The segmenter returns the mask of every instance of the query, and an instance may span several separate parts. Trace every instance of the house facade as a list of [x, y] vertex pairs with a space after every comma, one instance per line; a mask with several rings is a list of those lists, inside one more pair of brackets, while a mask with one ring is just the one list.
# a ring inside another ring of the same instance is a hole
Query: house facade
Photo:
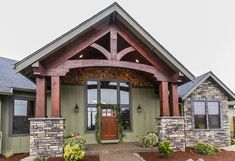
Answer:
[[[193, 75], [150, 35], [116, 3], [115, 3], [39, 50], [15, 64], [15, 70], [36, 83], [35, 106], [32, 117], [28, 116], [30, 124], [28, 128], [30, 132], [26, 142], [31, 155], [46, 155], [50, 157], [61, 156], [63, 152], [63, 140], [65, 136], [73, 132], [78, 132], [86, 138], [89, 143], [118, 143], [124, 133], [123, 142], [137, 142], [140, 136], [150, 131], [157, 131], [160, 140], [171, 140], [175, 150], [185, 150], [185, 147], [194, 145], [198, 139], [211, 138], [210, 142], [222, 146], [230, 145], [229, 123], [227, 119], [228, 113], [228, 101], [235, 99], [235, 95], [210, 72], [199, 84], [193, 85], [198, 78], [195, 79]], [[24, 98], [24, 102], [19, 105], [15, 101], [13, 107], [18, 107], [30, 110], [31, 99]], [[20, 130], [17, 139], [24, 135]], [[212, 79], [212, 83], [206, 82]], [[120, 124], [123, 130], [119, 129]]]

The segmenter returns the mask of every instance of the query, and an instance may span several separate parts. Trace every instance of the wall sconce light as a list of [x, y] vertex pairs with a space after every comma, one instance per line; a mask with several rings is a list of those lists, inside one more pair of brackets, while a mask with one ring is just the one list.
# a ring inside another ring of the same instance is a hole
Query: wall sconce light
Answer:
[[75, 113], [78, 113], [79, 112], [79, 108], [77, 104], [76, 104], [74, 109]]
[[139, 113], [142, 112], [142, 106], [141, 108], [140, 103], [137, 108], [137, 112]]

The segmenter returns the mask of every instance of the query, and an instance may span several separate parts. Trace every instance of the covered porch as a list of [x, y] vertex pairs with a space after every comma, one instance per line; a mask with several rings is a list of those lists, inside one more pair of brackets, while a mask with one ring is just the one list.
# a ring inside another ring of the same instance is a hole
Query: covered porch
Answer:
[[[162, 53], [169, 54], [159, 44], [154, 47], [143, 37], [144, 31], [140, 34], [131, 27], [126, 24], [125, 19], [115, 12], [112, 12], [109, 16], [105, 17], [81, 32], [77, 29], [72, 31], [68, 35], [74, 35], [68, 41], [56, 40], [47, 46], [38, 51], [37, 57], [30, 65], [29, 58], [24, 63], [17, 65], [17, 70], [21, 70], [28, 77], [36, 81], [36, 103], [35, 118], [30, 119], [30, 155], [37, 155], [44, 154], [52, 157], [57, 156], [61, 156], [63, 152], [63, 140], [66, 135], [72, 132], [78, 132], [86, 137], [89, 143], [97, 143], [95, 132], [92, 128], [97, 126], [96, 122], [99, 121], [99, 132], [101, 140], [116, 140], [120, 138], [120, 131], [117, 124], [121, 119], [117, 117], [116, 110], [105, 109], [101, 111], [100, 117], [96, 121], [97, 110], [96, 108], [98, 104], [115, 104], [120, 106], [120, 111], [126, 114], [127, 117], [122, 120], [123, 124], [127, 125], [129, 129], [124, 129], [125, 137], [123, 142], [136, 142], [140, 136], [150, 131], [154, 131], [158, 133], [160, 140], [173, 140], [175, 150], [184, 150], [184, 121], [180, 114], [178, 103], [178, 85], [190, 78], [186, 75], [191, 75], [174, 58], [168, 57], [164, 57]], [[89, 95], [90, 90], [94, 93]], [[145, 33], [146, 37], [150, 35]], [[101, 121], [109, 120], [105, 122]]]

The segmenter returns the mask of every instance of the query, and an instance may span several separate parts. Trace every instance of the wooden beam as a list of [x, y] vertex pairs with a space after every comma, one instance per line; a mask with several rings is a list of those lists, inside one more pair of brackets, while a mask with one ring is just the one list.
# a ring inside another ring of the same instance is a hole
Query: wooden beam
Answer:
[[117, 55], [117, 60], [121, 60], [125, 55], [131, 52], [132, 52], [136, 50], [132, 47], [128, 47], [120, 51]]
[[65, 72], [70, 70], [69, 69], [77, 68], [94, 67], [116, 67], [123, 68], [132, 69], [136, 70], [141, 71], [152, 74], [156, 77], [158, 81], [171, 81], [172, 78], [165, 75], [159, 71], [159, 70], [154, 67], [149, 65], [131, 62], [126, 61], [110, 60], [102, 60], [94, 59], [90, 59], [88, 60], [68, 60], [59, 66], [57, 68], [46, 71], [45, 75], [51, 75], [55, 74], [63, 76], [67, 73]]
[[117, 58], [117, 31], [112, 28], [110, 34], [110, 48], [111, 58], [112, 60], [116, 60]]
[[92, 47], [98, 50], [99, 51], [109, 60], [111, 59], [111, 53], [105, 49], [105, 48], [100, 45], [96, 43], [94, 43], [90, 45]]
[[104, 27], [95, 33], [82, 39], [83, 40], [78, 40], [73, 42], [72, 45], [67, 47], [62, 50], [57, 51], [56, 56], [57, 54], [56, 58], [52, 54], [51, 58], [49, 58], [42, 64], [45, 64], [45, 68], [49, 68], [56, 67], [61, 64], [65, 61], [69, 59], [84, 49], [88, 47], [93, 43], [105, 35], [110, 32], [111, 28], [109, 27]]
[[160, 116], [169, 116], [169, 106], [168, 91], [168, 82], [162, 81], [161, 81], [159, 86], [159, 90], [160, 104]]
[[46, 107], [47, 103], [46, 90], [47, 90], [46, 79], [45, 77], [37, 77], [36, 80], [36, 112], [35, 116], [38, 117], [46, 117], [46, 111], [47, 111]]
[[51, 79], [51, 116], [54, 117], [60, 117], [61, 115], [61, 88], [60, 77], [58, 76], [52, 76]]
[[114, 28], [116, 29], [118, 34], [126, 41], [137, 51], [147, 60], [154, 66], [164, 73], [171, 75], [171, 71], [173, 71], [159, 58], [157, 58], [156, 54], [144, 47], [141, 42], [138, 41], [132, 34], [122, 27], [119, 27], [115, 26]]
[[178, 84], [176, 83], [171, 83], [170, 86], [170, 105], [173, 117], [174, 116], [180, 116], [179, 110], [178, 99]]

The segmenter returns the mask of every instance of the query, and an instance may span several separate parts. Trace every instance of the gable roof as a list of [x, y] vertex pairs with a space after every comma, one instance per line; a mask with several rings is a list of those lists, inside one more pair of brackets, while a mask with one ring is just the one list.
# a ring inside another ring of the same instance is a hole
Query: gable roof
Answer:
[[211, 72], [208, 72], [202, 75], [195, 78], [196, 79], [180, 86], [179, 87], [179, 97], [183, 100], [187, 98], [191, 93], [205, 81], [210, 77], [224, 90], [229, 97], [230, 100], [235, 100], [235, 95], [223, 82], [219, 79], [210, 71]]
[[36, 89], [35, 84], [21, 74], [16, 72], [13, 67], [14, 67], [14, 65], [17, 61], [11, 59], [0, 57], [0, 94], [5, 95], [12, 95], [15, 88], [15, 90], [26, 91], [31, 91]]
[[113, 14], [115, 14], [114, 18], [116, 18], [120, 20], [125, 26], [133, 31], [134, 34], [153, 51], [170, 66], [174, 69], [176, 69], [186, 76], [187, 79], [192, 80], [194, 79], [194, 75], [185, 67], [172, 55], [158, 42], [142, 27], [119, 5], [116, 2], [111, 5], [98, 13], [92, 17], [66, 33], [40, 49], [15, 64], [15, 68], [17, 72], [22, 72], [22, 70], [28, 67], [37, 61], [39, 61], [50, 55], [51, 53], [74, 38], [76, 36], [80, 34], [96, 24], [107, 17]]

